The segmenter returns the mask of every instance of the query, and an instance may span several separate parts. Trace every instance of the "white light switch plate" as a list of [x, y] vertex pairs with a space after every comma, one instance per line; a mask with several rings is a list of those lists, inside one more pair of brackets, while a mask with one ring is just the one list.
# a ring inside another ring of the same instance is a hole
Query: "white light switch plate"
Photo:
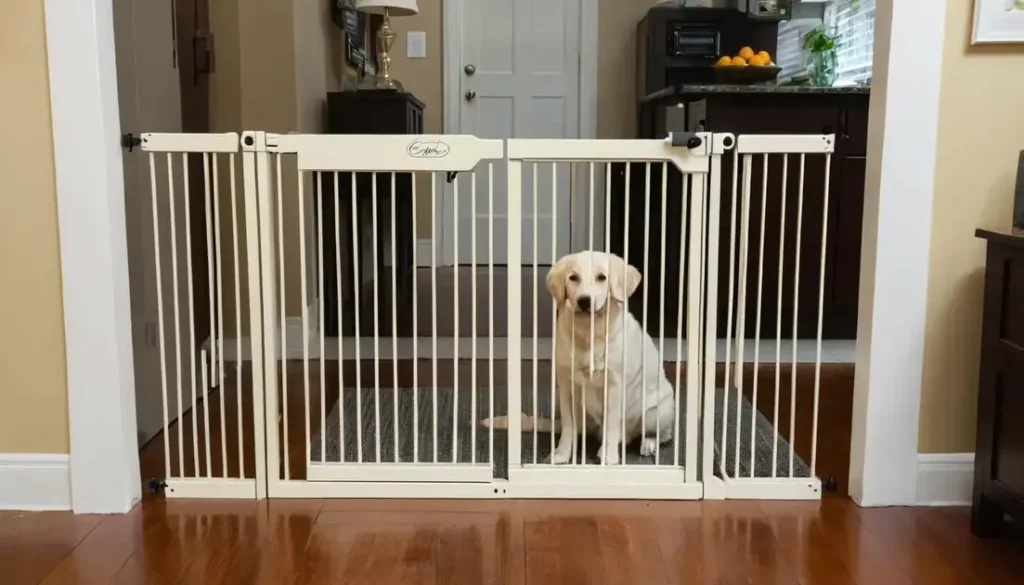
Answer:
[[416, 58], [421, 59], [426, 57], [426, 35], [425, 31], [408, 31], [407, 34], [406, 44], [407, 50], [407, 58], [413, 59]]

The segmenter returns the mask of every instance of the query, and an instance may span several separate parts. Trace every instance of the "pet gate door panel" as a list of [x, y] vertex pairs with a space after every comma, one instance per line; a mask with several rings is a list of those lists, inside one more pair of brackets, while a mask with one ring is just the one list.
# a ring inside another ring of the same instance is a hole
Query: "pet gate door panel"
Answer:
[[[509, 339], [522, 338], [522, 343], [509, 345], [509, 417], [498, 422], [509, 429], [509, 495], [536, 497], [699, 499], [703, 494], [700, 445], [702, 378], [702, 279], [708, 267], [703, 255], [708, 201], [712, 154], [710, 134], [700, 134], [690, 148], [656, 140], [508, 140], [510, 218], [520, 229], [509, 229]], [[542, 241], [556, 242], [560, 235], [527, 228], [517, 219], [546, 205], [555, 214], [562, 198], [584, 207], [587, 224], [573, 241], [587, 242], [572, 252], [597, 252], [563, 259], [538, 257]], [[553, 181], [550, 200], [522, 198], [524, 183], [534, 189], [544, 180]], [[564, 170], [583, 180], [560, 190], [555, 178]], [[616, 234], [624, 234], [623, 264], [611, 257]], [[643, 244], [630, 250], [630, 230], [639, 231]], [[615, 202], [625, 201], [625, 214], [612, 213]], [[624, 265], [630, 265], [640, 276], [638, 284]], [[671, 328], [666, 327], [666, 311], [672, 311]], [[599, 240], [605, 241], [605, 249], [594, 249]], [[629, 213], [635, 203], [639, 213]], [[594, 224], [603, 215], [604, 225]]]
[[247, 275], [258, 274], [255, 191], [243, 186], [243, 165], [239, 164], [239, 138], [238, 134], [144, 134], [141, 149], [148, 154], [152, 207], [154, 268], [158, 320], [151, 343], [157, 345], [160, 355], [164, 478], [155, 480], [168, 497], [201, 497], [252, 498], [264, 496], [263, 407], [259, 281]]
[[[493, 210], [494, 162], [503, 159], [503, 143], [466, 136], [353, 136], [248, 134], [257, 164], [262, 223], [262, 261], [267, 360], [265, 373], [269, 494], [282, 497], [495, 497], [495, 478], [503, 472], [505, 441], [479, 422], [505, 413], [507, 407], [495, 390], [505, 364], [495, 358], [500, 348], [494, 314], [503, 301], [504, 270], [473, 261], [469, 267], [438, 267], [436, 200], [447, 181], [456, 199], [461, 196], [495, 215], [505, 210]], [[494, 232], [474, 226], [471, 234], [445, 234], [494, 248]]]
[[818, 416], [823, 356], [823, 309], [826, 296], [830, 166], [835, 139], [833, 135], [740, 135], [733, 152], [727, 155], [732, 170], [723, 177], [725, 213], [722, 222], [721, 286], [727, 287], [727, 303], [708, 313], [724, 320], [724, 386], [713, 408], [715, 474], [718, 478], [718, 497], [750, 499], [820, 499], [822, 485], [815, 472], [818, 441]]

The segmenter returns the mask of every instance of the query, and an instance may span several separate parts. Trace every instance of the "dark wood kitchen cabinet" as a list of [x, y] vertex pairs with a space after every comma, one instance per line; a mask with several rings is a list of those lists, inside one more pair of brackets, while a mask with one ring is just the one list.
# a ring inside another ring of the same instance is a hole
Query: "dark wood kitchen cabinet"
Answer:
[[[825, 229], [825, 257], [823, 337], [835, 339], [853, 339], [856, 335], [868, 104], [867, 92], [816, 93], [720, 93], [683, 97], [688, 131], [729, 132], [735, 134], [836, 134], [835, 151], [827, 161], [825, 155], [804, 156], [803, 209], [800, 223], [798, 336], [811, 339], [817, 335], [822, 238]], [[749, 220], [746, 337], [754, 337], [757, 314], [758, 265], [763, 263], [760, 327], [762, 337], [774, 337], [780, 317], [785, 335], [791, 335], [793, 312], [801, 155], [788, 155], [785, 202], [782, 185], [784, 154], [768, 155], [768, 185], [762, 183], [765, 155], [752, 155]], [[625, 164], [616, 167], [612, 182], [612, 217], [629, 218], [629, 261], [636, 266], [643, 266], [645, 240], [649, 240], [648, 266], [660, 266], [661, 241], [666, 243], [668, 271], [663, 276], [650, 269], [644, 276], [648, 294], [647, 328], [654, 334], [663, 325], [666, 332], [674, 332], [678, 326], [679, 259], [682, 209], [678, 196], [667, 200], [666, 234], [660, 233], [661, 170], [652, 171], [651, 228], [646, 234], [643, 227], [646, 173], [645, 164], [633, 164], [630, 169], [630, 205], [625, 205]], [[722, 158], [719, 257], [719, 332], [725, 336], [730, 267], [739, 268], [739, 205], [733, 206], [733, 154]], [[612, 250], [622, 255], [626, 245], [624, 220], [611, 224]], [[646, 125], [641, 115], [642, 138], [658, 137], [654, 122], [662, 118], [651, 114]], [[667, 193], [680, 193], [682, 175], [671, 170]], [[630, 309], [639, 318], [643, 313], [641, 293], [630, 300]], [[734, 211], [737, 237], [734, 255], [730, 258], [730, 229]], [[777, 311], [780, 262], [782, 267], [782, 311]], [[660, 292], [665, 286], [665, 319], [661, 324]], [[762, 216], [764, 225], [763, 259], [759, 258]], [[736, 198], [743, 196], [741, 166]], [[826, 164], [829, 172], [827, 211], [825, 197]]]

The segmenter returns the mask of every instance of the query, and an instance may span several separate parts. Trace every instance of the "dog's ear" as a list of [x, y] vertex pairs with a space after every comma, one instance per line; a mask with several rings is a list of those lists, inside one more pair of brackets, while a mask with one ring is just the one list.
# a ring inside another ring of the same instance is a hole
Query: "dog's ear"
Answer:
[[547, 287], [551, 296], [555, 302], [555, 307], [561, 307], [564, 303], [566, 299], [565, 270], [567, 265], [564, 257], [554, 264], [547, 274], [546, 281]]
[[611, 254], [609, 265], [610, 269], [609, 280], [612, 297], [619, 302], [623, 302], [634, 293], [641, 281], [641, 274], [639, 270], [631, 265], [627, 265], [623, 259], [617, 255]]

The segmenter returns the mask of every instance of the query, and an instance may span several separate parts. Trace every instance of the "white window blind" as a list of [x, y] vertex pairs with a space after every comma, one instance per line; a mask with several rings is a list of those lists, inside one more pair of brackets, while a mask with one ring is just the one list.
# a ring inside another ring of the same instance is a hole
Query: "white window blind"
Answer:
[[872, 75], [874, 21], [875, 7], [875, 0], [835, 0], [825, 9], [824, 20], [825, 27], [838, 36], [837, 47], [837, 83], [861, 83], [869, 81]]
[[796, 19], [780, 23], [778, 30], [778, 41], [774, 63], [781, 68], [780, 78], [791, 78], [806, 75], [807, 71], [807, 60], [806, 53], [803, 47], [803, 36], [821, 23], [818, 19]]

